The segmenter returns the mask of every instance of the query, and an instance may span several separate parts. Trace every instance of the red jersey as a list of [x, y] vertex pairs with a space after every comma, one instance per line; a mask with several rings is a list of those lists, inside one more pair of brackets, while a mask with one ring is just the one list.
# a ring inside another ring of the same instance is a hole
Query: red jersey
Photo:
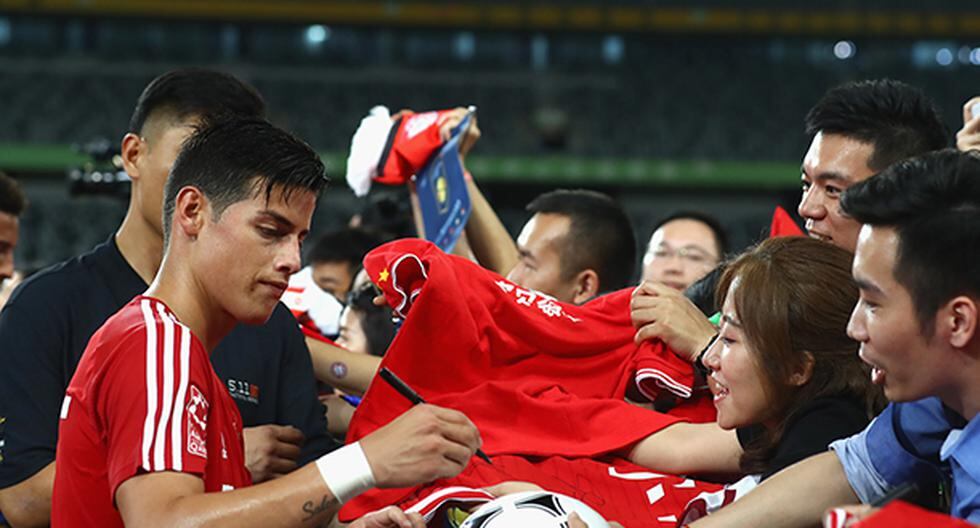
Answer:
[[[713, 420], [713, 413], [692, 412], [705, 406], [713, 412], [711, 399], [686, 400], [684, 418], [657, 413], [624, 402], [627, 388], [636, 383], [649, 395], [664, 389], [690, 396], [694, 379], [692, 366], [677, 357], [660, 342], [636, 346], [629, 310], [630, 290], [607, 294], [581, 306], [561, 303], [546, 295], [520, 287], [469, 261], [445, 254], [429, 242], [411, 238], [383, 245], [367, 255], [364, 266], [396, 312], [407, 317], [382, 362], [430, 403], [464, 412], [480, 430], [483, 450], [495, 460], [492, 467], [474, 457], [462, 475], [421, 487], [367, 491], [343, 507], [340, 520], [350, 520], [389, 504], [409, 505], [436, 490], [457, 486], [474, 488], [509, 480], [526, 480], [580, 499], [576, 490], [592, 489], [585, 503], [628, 526], [659, 526], [661, 521], [679, 513], [687, 501], [705, 488], [683, 480], [658, 488], [668, 499], [652, 501], [644, 488], [638, 493], [624, 492], [622, 478], [609, 478], [609, 459], [632, 473], [640, 470], [617, 459], [638, 441], [691, 415]], [[359, 439], [394, 419], [412, 405], [386, 383], [372, 382], [347, 431], [349, 441]], [[546, 476], [561, 467], [555, 479]]]
[[190, 473], [203, 478], [207, 493], [251, 485], [251, 478], [245, 466], [240, 413], [211, 366], [206, 349], [160, 300], [139, 296], [110, 318], [91, 338], [67, 390], [61, 411], [52, 512], [52, 527], [94, 526], [105, 527], [124, 526], [114, 502], [116, 489], [128, 478], [148, 472], [171, 471]]

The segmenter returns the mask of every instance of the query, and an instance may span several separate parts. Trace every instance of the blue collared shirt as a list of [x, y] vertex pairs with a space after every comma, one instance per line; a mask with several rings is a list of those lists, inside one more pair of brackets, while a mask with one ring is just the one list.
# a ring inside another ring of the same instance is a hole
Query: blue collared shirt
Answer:
[[944, 406], [938, 398], [927, 398], [916, 402], [892, 403], [863, 432], [831, 444], [842, 464], [850, 484], [862, 502], [868, 503], [882, 497], [889, 491], [908, 482], [931, 484], [941, 479], [952, 479], [952, 516], [980, 523], [980, 419], [967, 421]]

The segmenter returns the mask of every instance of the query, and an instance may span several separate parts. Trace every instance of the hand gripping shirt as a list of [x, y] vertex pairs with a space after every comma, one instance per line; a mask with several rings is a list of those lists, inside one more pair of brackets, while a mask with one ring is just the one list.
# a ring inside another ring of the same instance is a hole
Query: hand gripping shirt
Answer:
[[103, 527], [124, 526], [114, 502], [116, 489], [130, 477], [151, 472], [172, 471], [197, 475], [203, 479], [206, 493], [248, 486], [252, 482], [245, 466], [241, 419], [236, 406], [212, 368], [203, 345], [160, 300], [141, 296], [132, 301], [107, 321], [92, 338], [69, 385], [61, 409], [52, 510], [52, 527], [98, 526]]

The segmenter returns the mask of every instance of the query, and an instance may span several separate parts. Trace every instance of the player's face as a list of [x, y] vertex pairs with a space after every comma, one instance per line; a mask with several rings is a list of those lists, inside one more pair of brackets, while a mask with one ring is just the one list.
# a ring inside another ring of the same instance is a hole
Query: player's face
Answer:
[[525, 225], [517, 240], [519, 255], [519, 261], [507, 276], [509, 280], [520, 286], [542, 292], [564, 302], [575, 302], [575, 285], [573, 281], [563, 279], [561, 271], [561, 247], [569, 231], [571, 220], [565, 215], [545, 213], [537, 213]]
[[351, 267], [347, 262], [339, 261], [333, 262], [321, 262], [312, 264], [312, 274], [314, 282], [324, 291], [332, 295], [344, 303], [349, 290], [349, 286], [353, 278], [351, 274]]
[[708, 384], [714, 398], [714, 402], [717, 412], [717, 422], [721, 428], [728, 429], [762, 423], [770, 418], [771, 403], [765, 391], [765, 381], [755, 353], [745, 337], [734, 305], [733, 294], [738, 285], [737, 279], [729, 289], [724, 302], [722, 324], [718, 338], [704, 357], [704, 364], [713, 371], [708, 378]]
[[859, 141], [837, 134], [825, 134], [821, 131], [814, 138], [804, 158], [801, 170], [802, 194], [797, 213], [805, 219], [807, 232], [812, 237], [828, 241], [850, 252], [855, 250], [860, 224], [842, 213], [839, 203], [840, 195], [850, 186], [876, 174], [867, 165], [875, 150], [872, 144]]
[[311, 191], [297, 189], [290, 192], [287, 203], [281, 188], [275, 188], [267, 202], [263, 191], [247, 199], [228, 206], [216, 222], [207, 211], [206, 225], [199, 236], [201, 244], [199, 271], [205, 278], [208, 293], [222, 309], [236, 320], [251, 324], [260, 324], [266, 321], [287, 287], [290, 276], [298, 271], [301, 265], [300, 255], [301, 245], [307, 235], [317, 198]]
[[7, 279], [12, 278], [14, 271], [14, 252], [19, 240], [19, 220], [16, 216], [6, 213], [0, 212], [0, 283]]
[[136, 163], [139, 175], [139, 184], [133, 188], [137, 194], [136, 199], [145, 222], [155, 230], [162, 239], [162, 208], [164, 197], [164, 187], [170, 171], [185, 140], [193, 134], [196, 121], [192, 119], [178, 124], [167, 124], [161, 123], [151, 124], [145, 129], [146, 135], [140, 138], [142, 153]]
[[364, 354], [369, 354], [369, 349], [366, 335], [361, 324], [361, 315], [347, 306], [343, 311], [341, 317], [339, 335], [336, 341], [338, 345], [352, 352]]
[[716, 266], [720, 257], [717, 253], [715, 238], [711, 229], [703, 223], [692, 219], [677, 219], [663, 225], [652, 234], [643, 262], [643, 279], [662, 283], [678, 290], [683, 290], [698, 280]]
[[941, 356], [941, 351], [932, 349], [930, 340], [923, 337], [912, 299], [907, 289], [895, 280], [894, 271], [899, 238], [894, 228], [865, 226], [860, 231], [853, 267], [853, 275], [859, 287], [860, 297], [848, 324], [848, 335], [859, 342], [861, 359], [872, 366], [872, 381], [883, 386], [885, 396], [894, 401], [908, 401], [935, 394], [937, 389], [945, 385], [944, 379], [948, 374], [948, 364]]

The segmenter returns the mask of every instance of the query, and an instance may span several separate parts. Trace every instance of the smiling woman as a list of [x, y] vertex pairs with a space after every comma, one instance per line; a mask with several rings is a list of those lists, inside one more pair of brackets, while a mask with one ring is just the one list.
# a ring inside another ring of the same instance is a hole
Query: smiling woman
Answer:
[[676, 424], [639, 442], [632, 450], [631, 460], [652, 469], [674, 473], [750, 474], [738, 487], [741, 492], [796, 461], [825, 450], [831, 441], [859, 432], [883, 403], [881, 394], [870, 382], [868, 369], [857, 356], [857, 343], [846, 336], [847, 320], [858, 298], [858, 290], [850, 275], [851, 255], [842, 249], [815, 239], [796, 237], [769, 239], [737, 258], [725, 271], [717, 289], [724, 316], [718, 338], [704, 351], [701, 360], [709, 372], [708, 381], [717, 411], [717, 424]]

